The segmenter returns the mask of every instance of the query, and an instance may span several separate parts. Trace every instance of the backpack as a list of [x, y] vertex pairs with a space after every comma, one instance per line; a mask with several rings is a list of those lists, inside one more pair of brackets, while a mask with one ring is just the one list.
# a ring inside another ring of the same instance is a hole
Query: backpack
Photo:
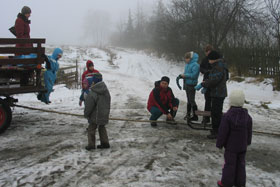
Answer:
[[15, 37], [16, 35], [16, 33], [15, 26], [13, 26], [9, 28], [9, 30]]

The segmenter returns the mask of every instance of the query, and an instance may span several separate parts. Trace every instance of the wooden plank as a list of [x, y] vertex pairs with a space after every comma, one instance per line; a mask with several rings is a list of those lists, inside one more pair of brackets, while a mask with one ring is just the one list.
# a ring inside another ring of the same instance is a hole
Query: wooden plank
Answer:
[[38, 53], [42, 54], [45, 53], [45, 48], [26, 48], [10, 47], [0, 47], [0, 54], [23, 54]]
[[0, 59], [0, 65], [13, 65], [26, 64], [24, 65], [31, 64], [42, 64], [44, 63], [44, 59], [42, 58], [34, 58], [32, 59]]
[[[28, 65], [29, 66], [24, 65], [26, 66], [19, 66], [21, 67], [15, 66], [6, 66], [0, 67], [0, 72], [3, 71], [11, 71], [9, 72], [13, 71], [17, 72], [18, 71], [24, 71], [33, 69], [37, 69], [37, 65], [32, 66]], [[28, 69], [25, 68], [28, 67]]]
[[24, 86], [26, 87], [10, 88], [0, 88], [0, 95], [5, 96], [7, 96], [15, 94], [27, 93], [42, 92], [46, 91], [46, 89], [44, 87], [40, 86], [41, 87], [31, 86]]
[[31, 43], [45, 43], [46, 39], [42, 38], [37, 38], [25, 39], [9, 38], [0, 38], [0, 45], [2, 44], [6, 45], [7, 44], [16, 44]]
[[201, 111], [197, 110], [196, 112], [195, 110], [195, 114], [199, 116], [211, 116], [211, 112], [209, 111]]
[[59, 68], [61, 69], [58, 70], [62, 71], [75, 68], [77, 67], [74, 65], [72, 66]]
[[76, 72], [68, 72], [70, 73], [59, 74], [59, 75], [60, 78], [64, 78], [72, 76], [75, 76], [76, 74]]

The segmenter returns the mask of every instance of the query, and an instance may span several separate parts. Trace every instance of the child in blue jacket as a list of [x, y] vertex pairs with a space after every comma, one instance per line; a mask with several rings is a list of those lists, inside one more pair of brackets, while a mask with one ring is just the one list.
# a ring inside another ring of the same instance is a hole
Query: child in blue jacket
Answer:
[[[186, 63], [184, 73], [178, 76], [179, 78], [183, 78], [184, 80], [184, 88], [186, 92], [187, 100], [187, 112], [185, 117], [183, 118], [186, 119], [190, 118], [191, 121], [196, 121], [198, 120], [198, 116], [194, 113], [197, 109], [197, 105], [195, 101], [195, 97], [196, 91], [194, 87], [197, 85], [200, 71], [200, 67], [198, 63], [198, 59], [199, 57], [197, 53], [191, 52], [187, 52], [185, 55], [185, 59]], [[190, 117], [191, 109], [193, 113], [193, 114], [191, 118]]]
[[63, 51], [59, 48], [55, 48], [52, 55], [50, 56], [46, 56], [45, 60], [46, 62], [46, 67], [47, 71], [44, 74], [44, 81], [47, 92], [43, 92], [38, 94], [37, 98], [43, 102], [47, 104], [51, 103], [50, 99], [49, 101], [50, 94], [53, 90], [53, 87], [55, 83], [56, 79], [57, 76], [56, 76], [59, 69], [59, 65], [58, 60], [62, 57]]

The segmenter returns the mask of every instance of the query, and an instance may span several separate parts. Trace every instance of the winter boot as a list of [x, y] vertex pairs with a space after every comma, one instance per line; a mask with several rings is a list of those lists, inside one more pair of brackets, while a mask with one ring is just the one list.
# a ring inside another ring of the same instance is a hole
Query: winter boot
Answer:
[[40, 100], [42, 99], [42, 93], [40, 93], [37, 95], [37, 99]]
[[97, 149], [93, 146], [86, 146], [85, 149], [89, 151], [92, 150]]
[[169, 125], [170, 124], [176, 125], [178, 123], [173, 119], [175, 118], [169, 119], [167, 117], [166, 121]]
[[193, 115], [190, 120], [191, 121], [198, 121], [198, 117], [195, 113], [196, 110], [197, 112], [197, 106], [196, 105], [192, 107], [193, 111]]
[[217, 181], [217, 183], [218, 187], [224, 187], [221, 181]]
[[158, 126], [157, 125], [157, 123], [155, 122], [151, 122], [151, 126], [154, 127]]
[[100, 149], [105, 149], [110, 148], [110, 144], [100, 144], [102, 145], [97, 145], [97, 148]]
[[210, 133], [211, 134], [206, 137], [209, 139], [217, 139], [218, 132], [215, 130], [211, 130]]
[[191, 108], [191, 104], [188, 103], [187, 106], [187, 113], [184, 118], [184, 120], [186, 120], [190, 118], [191, 110], [192, 106]]
[[210, 117], [208, 116], [204, 116], [202, 121], [201, 124], [205, 124], [210, 123]]

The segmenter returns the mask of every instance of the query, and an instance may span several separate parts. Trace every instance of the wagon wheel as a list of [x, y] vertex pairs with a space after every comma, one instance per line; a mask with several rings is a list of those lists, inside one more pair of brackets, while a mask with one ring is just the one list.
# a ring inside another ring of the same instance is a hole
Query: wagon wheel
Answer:
[[10, 125], [12, 117], [12, 113], [10, 108], [8, 104], [2, 100], [0, 98], [0, 133], [4, 132]]

